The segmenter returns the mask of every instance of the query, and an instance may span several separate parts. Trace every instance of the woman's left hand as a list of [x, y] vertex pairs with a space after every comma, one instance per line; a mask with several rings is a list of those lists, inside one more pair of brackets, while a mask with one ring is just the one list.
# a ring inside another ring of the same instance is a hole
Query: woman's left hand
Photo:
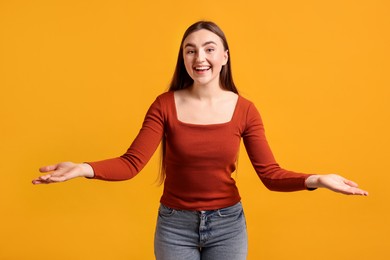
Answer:
[[348, 195], [359, 195], [368, 196], [368, 192], [359, 188], [358, 189], [358, 184], [350, 180], [348, 180], [343, 177], [336, 174], [328, 174], [326, 175], [315, 175], [309, 176], [306, 180], [306, 186], [309, 188], [326, 188], [333, 191]]

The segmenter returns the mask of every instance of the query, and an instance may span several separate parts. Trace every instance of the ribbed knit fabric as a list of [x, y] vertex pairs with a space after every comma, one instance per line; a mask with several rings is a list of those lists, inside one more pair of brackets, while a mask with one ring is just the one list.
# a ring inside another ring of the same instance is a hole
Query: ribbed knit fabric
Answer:
[[93, 167], [96, 179], [115, 181], [130, 179], [136, 175], [145, 165], [156, 150], [164, 134], [166, 142], [166, 155], [165, 159], [166, 177], [161, 202], [167, 206], [175, 209], [198, 210], [211, 210], [231, 206], [240, 201], [240, 196], [234, 180], [231, 176], [235, 169], [240, 143], [242, 139], [248, 155], [257, 174], [268, 189], [278, 191], [294, 191], [306, 189], [304, 180], [311, 175], [284, 170], [280, 167], [275, 160], [265, 136], [263, 124], [260, 115], [251, 101], [239, 96], [232, 118], [229, 122], [217, 124], [202, 125], [185, 123], [178, 120], [173, 92], [169, 92], [159, 95], [149, 109], [139, 133], [125, 154], [116, 158], [88, 163]]

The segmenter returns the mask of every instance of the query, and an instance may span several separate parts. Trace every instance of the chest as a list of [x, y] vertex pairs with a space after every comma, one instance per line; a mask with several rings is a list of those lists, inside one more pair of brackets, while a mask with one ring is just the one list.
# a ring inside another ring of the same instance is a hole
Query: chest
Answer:
[[237, 102], [237, 99], [230, 99], [232, 100], [221, 102], [205, 102], [197, 101], [175, 102], [176, 116], [178, 120], [184, 123], [197, 124], [202, 125], [217, 124], [226, 123], [232, 120], [235, 110]]

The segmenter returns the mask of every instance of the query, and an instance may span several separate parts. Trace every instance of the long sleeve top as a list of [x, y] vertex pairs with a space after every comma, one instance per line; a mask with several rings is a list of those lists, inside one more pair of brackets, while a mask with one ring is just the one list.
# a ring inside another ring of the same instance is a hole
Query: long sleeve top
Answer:
[[263, 183], [268, 189], [276, 191], [296, 191], [306, 189], [305, 180], [310, 175], [289, 171], [281, 168], [275, 160], [265, 136], [263, 124], [260, 114], [253, 103], [239, 95], [233, 115], [230, 121], [225, 123], [201, 125], [197, 124], [184, 123], [178, 119], [173, 92], [166, 92], [157, 97], [148, 110], [139, 133], [125, 154], [119, 157], [95, 162], [89, 162], [93, 169], [95, 174], [94, 178], [103, 180], [116, 181], [130, 179], [140, 172], [156, 150], [161, 141], [165, 139], [165, 153], [164, 164], [166, 175], [161, 203], [171, 208], [189, 210], [211, 210], [230, 206], [240, 201], [240, 196], [235, 181], [231, 175], [236, 169], [236, 165], [240, 143], [242, 139], [251, 162], [257, 174]]

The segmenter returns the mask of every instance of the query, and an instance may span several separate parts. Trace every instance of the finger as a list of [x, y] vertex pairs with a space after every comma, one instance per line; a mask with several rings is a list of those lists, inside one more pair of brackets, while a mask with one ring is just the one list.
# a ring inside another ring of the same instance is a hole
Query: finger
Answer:
[[354, 191], [354, 195], [359, 195], [368, 196], [368, 192], [364, 190], [359, 189], [355, 189]]
[[33, 184], [48, 184], [62, 181], [64, 181], [59, 179], [62, 177], [57, 177], [49, 175], [44, 175], [46, 176], [41, 176], [37, 179], [33, 180]]
[[46, 184], [50, 183], [57, 182], [58, 177], [54, 176], [50, 174], [46, 175], [44, 175], [39, 177], [39, 178], [34, 181], [39, 184], [45, 183]]
[[49, 181], [51, 182], [49, 183], [59, 182], [63, 182], [67, 180], [69, 180], [64, 176], [53, 176], [51, 177], [50, 177]]
[[36, 184], [47, 184], [51, 183], [49, 179], [41, 179], [40, 177], [31, 181], [33, 182], [31, 183]]
[[46, 181], [50, 180], [50, 178], [51, 178], [53, 174], [46, 174], [48, 175], [43, 175], [38, 178], [39, 180]]
[[44, 166], [40, 168], [39, 169], [40, 172], [48, 172], [56, 170], [58, 168], [58, 164], [56, 164], [54, 165]]
[[31, 182], [35, 185], [42, 184], [49, 184], [50, 182], [45, 181], [37, 179], [36, 179]]
[[351, 187], [352, 188], [345, 189], [341, 192], [348, 195], [357, 195], [368, 196], [368, 192], [357, 188]]
[[34, 179], [33, 181], [32, 179], [32, 184], [41, 184], [41, 181], [38, 179]]

